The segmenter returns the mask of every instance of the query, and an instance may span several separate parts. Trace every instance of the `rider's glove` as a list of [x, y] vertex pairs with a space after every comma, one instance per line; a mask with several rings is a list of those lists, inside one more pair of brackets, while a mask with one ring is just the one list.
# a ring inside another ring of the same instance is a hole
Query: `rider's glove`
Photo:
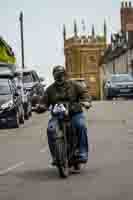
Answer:
[[91, 103], [86, 101], [87, 102], [81, 102], [81, 105], [85, 107], [87, 109], [88, 109], [92, 106]]

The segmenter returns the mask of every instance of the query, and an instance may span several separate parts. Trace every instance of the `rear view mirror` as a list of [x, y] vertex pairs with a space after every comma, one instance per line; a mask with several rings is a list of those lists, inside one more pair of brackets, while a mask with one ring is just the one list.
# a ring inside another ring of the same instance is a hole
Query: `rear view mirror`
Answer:
[[41, 83], [43, 86], [44, 88], [46, 86], [45, 79], [42, 77], [39, 78]]

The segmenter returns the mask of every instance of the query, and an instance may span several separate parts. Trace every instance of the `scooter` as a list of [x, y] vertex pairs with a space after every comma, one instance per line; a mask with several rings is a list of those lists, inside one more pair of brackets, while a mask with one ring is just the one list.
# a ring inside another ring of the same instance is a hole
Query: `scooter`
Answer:
[[79, 133], [75, 130], [72, 127], [71, 121], [71, 117], [69, 115], [69, 104], [63, 102], [59, 103], [49, 109], [53, 118], [54, 116], [58, 121], [58, 126], [56, 130], [54, 149], [55, 151], [55, 160], [54, 164], [57, 168], [59, 172], [60, 177], [65, 178], [67, 178], [69, 175], [69, 169], [72, 167], [76, 170], [80, 171], [81, 163], [80, 163], [78, 158], [79, 154]]

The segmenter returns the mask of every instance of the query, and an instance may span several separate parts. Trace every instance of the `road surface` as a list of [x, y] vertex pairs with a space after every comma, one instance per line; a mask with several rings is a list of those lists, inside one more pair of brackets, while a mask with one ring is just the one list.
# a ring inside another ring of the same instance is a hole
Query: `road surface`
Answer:
[[87, 115], [87, 121], [89, 130], [88, 137], [90, 145], [90, 151], [88, 164], [82, 167], [81, 173], [76, 175], [72, 173], [68, 179], [63, 180], [59, 178], [57, 170], [50, 165], [50, 156], [47, 144], [46, 129], [47, 128], [48, 114], [40, 114], [42, 115], [33, 114], [33, 117], [18, 129], [0, 130], [0, 200], [50, 200], [55, 199], [62, 200], [133, 200], [133, 121], [133, 101], [126, 101], [108, 102], [104, 101], [102, 102], [95, 102]]

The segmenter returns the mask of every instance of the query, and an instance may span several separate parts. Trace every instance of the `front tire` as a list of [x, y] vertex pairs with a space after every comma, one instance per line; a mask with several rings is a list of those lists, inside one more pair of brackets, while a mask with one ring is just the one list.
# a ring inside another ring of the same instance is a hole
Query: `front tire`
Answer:
[[29, 113], [29, 117], [33, 116], [32, 115], [32, 105], [30, 103], [30, 107], [29, 111], [30, 109]]
[[33, 116], [32, 115], [32, 106], [30, 101], [29, 106], [29, 117]]
[[20, 119], [20, 123], [23, 124], [24, 124], [24, 115], [22, 115]]
[[57, 141], [55, 152], [56, 150], [57, 169], [58, 167], [59, 174], [61, 178], [67, 178], [69, 175], [69, 169], [67, 157], [67, 147], [64, 141], [63, 140], [65, 139], [61, 138], [63, 139], [59, 139], [58, 143]]
[[19, 121], [21, 124], [24, 124], [24, 110], [22, 105], [21, 110], [21, 115]]
[[15, 116], [14, 121], [12, 127], [13, 128], [19, 128], [19, 124], [20, 126], [19, 121], [19, 112], [17, 110]]
[[27, 121], [31, 115], [30, 116], [31, 112], [31, 104], [29, 102], [26, 108], [25, 113], [24, 119], [25, 118]]
[[81, 167], [80, 163], [75, 163], [74, 166], [75, 171], [76, 170], [80, 170], [81, 168]]
[[81, 165], [80, 163], [76, 163], [73, 165], [75, 171], [77, 172], [75, 173], [80, 173]]
[[29, 119], [29, 115], [28, 110], [25, 114], [24, 118], [26, 119], [24, 120], [28, 120]]
[[58, 167], [60, 177], [63, 178], [67, 178], [69, 176], [69, 172], [68, 163], [67, 161], [63, 167], [63, 165]]

